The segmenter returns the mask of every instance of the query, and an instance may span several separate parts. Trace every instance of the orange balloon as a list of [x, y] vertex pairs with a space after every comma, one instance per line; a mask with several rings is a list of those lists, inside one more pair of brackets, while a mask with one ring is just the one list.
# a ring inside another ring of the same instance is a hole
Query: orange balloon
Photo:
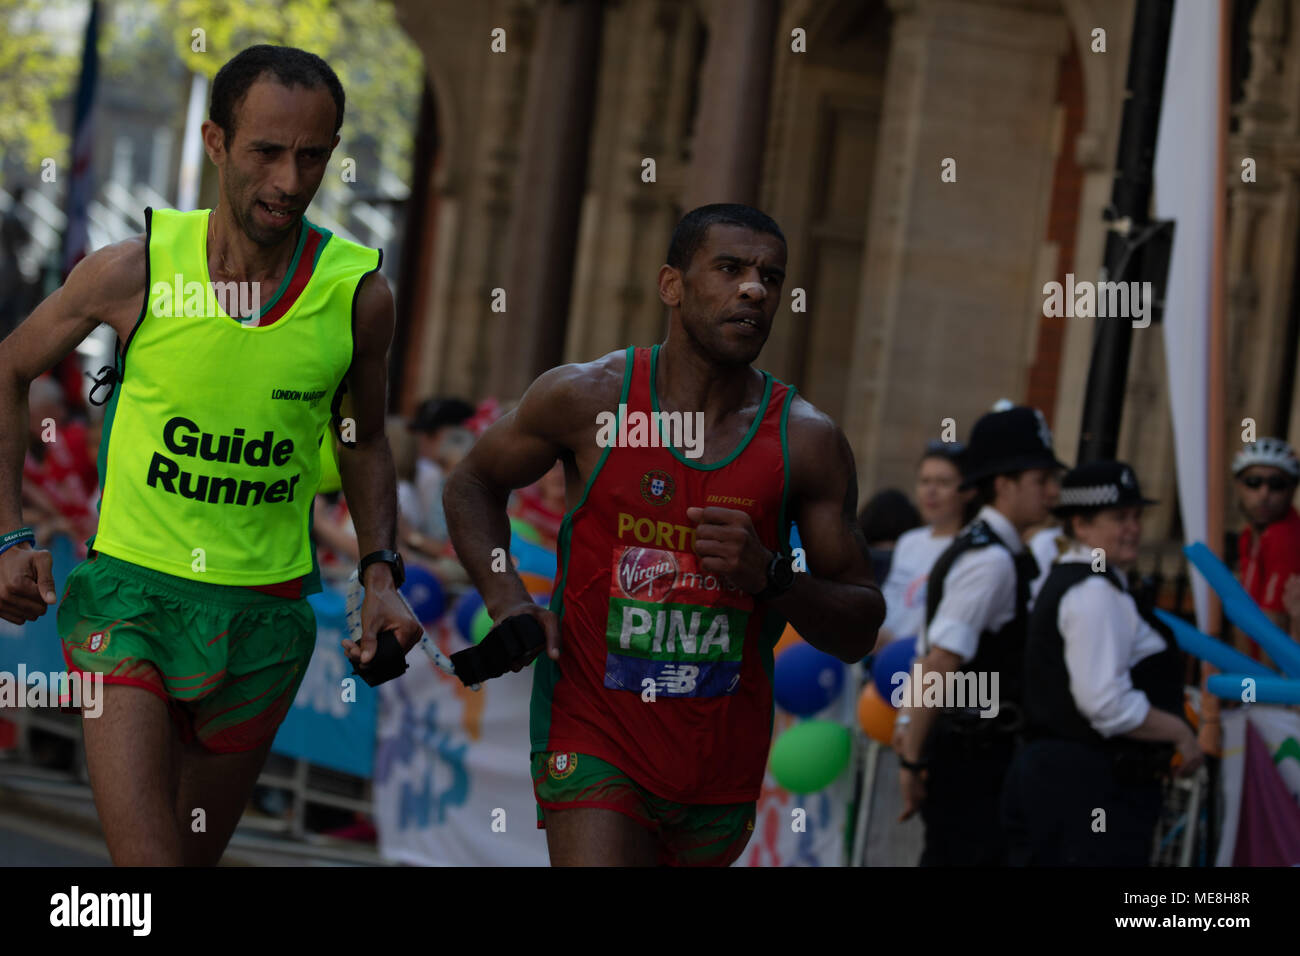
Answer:
[[1193, 730], [1198, 730], [1199, 726], [1199, 715], [1194, 708], [1190, 699], [1185, 696], [1184, 706], [1185, 714]]
[[891, 745], [897, 712], [880, 695], [873, 681], [868, 681], [861, 694], [858, 706], [858, 716], [860, 724], [865, 733], [874, 740], [886, 745]]
[[550, 594], [554, 586], [553, 580], [548, 577], [534, 573], [520, 572], [519, 576], [529, 594]]
[[798, 643], [804, 642], [802, 638], [794, 629], [791, 625], [787, 624], [783, 634], [774, 648], [774, 659], [778, 657], [786, 650]]

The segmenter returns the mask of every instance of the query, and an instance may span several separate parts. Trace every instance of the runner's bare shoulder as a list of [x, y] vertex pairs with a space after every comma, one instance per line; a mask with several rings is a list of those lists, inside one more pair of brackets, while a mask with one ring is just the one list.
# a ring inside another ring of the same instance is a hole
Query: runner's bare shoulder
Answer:
[[144, 308], [148, 278], [148, 256], [146, 236], [141, 234], [101, 248], [87, 256], [73, 269], [60, 291], [60, 312], [65, 315], [110, 325], [125, 342]]
[[567, 364], [550, 369], [535, 380], [516, 410], [520, 426], [527, 431], [569, 448], [592, 443], [598, 424], [598, 414], [603, 411], [616, 412], [621, 397], [626, 365], [626, 350], [616, 350], [590, 362]]
[[854, 471], [853, 456], [848, 442], [841, 429], [830, 416], [797, 394], [792, 401], [787, 422], [787, 436], [789, 444], [793, 485], [807, 489], [841, 484]]

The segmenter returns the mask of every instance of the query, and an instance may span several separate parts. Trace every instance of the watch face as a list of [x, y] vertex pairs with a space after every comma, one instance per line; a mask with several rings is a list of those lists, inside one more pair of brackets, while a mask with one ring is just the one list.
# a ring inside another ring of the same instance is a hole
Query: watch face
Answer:
[[789, 587], [794, 579], [794, 572], [791, 558], [786, 555], [778, 555], [772, 564], [771, 575], [773, 583], [777, 586], [783, 588]]

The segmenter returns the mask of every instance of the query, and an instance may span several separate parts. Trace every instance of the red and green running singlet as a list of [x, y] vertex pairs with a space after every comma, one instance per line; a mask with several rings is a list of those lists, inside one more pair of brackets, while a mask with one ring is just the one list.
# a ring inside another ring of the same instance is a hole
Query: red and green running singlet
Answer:
[[[558, 663], [544, 656], [537, 659], [531, 710], [531, 750], [585, 753], [611, 763], [654, 794], [688, 803], [730, 803], [757, 799], [761, 788], [773, 721], [772, 650], [785, 624], [781, 616], [702, 568], [692, 547], [695, 526], [686, 516], [688, 507], [724, 507], [747, 512], [765, 547], [788, 552], [786, 421], [794, 390], [765, 373], [764, 397], [751, 428], [729, 456], [710, 465], [697, 464], [661, 437], [654, 448], [647, 429], [640, 447], [606, 447], [577, 507], [563, 518], [559, 546], [561, 576], [551, 606], [561, 620], [562, 652]], [[640, 422], [660, 426], [653, 384], [659, 346], [629, 350], [620, 407], [619, 433], [636, 439]]]

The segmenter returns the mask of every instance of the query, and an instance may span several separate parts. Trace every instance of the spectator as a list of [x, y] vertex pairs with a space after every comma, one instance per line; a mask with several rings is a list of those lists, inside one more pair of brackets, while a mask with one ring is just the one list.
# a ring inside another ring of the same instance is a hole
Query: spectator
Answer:
[[415, 435], [417, 456], [414, 480], [422, 523], [417, 530], [432, 539], [437, 549], [447, 541], [447, 529], [441, 501], [443, 484], [448, 470], [445, 462], [459, 460], [465, 452], [463, 435], [453, 433], [475, 414], [474, 406], [458, 397], [430, 398], [419, 406], [408, 427]]
[[97, 521], [92, 502], [94, 486], [87, 487], [87, 475], [94, 474], [94, 465], [87, 452], [86, 426], [68, 420], [67, 408], [62, 389], [53, 379], [43, 376], [32, 382], [28, 398], [29, 414], [29, 442], [23, 470], [23, 507], [40, 541], [57, 534], [65, 534], [77, 541], [79, 557], [86, 556], [84, 542], [95, 533]]
[[562, 463], [557, 462], [539, 481], [516, 492], [511, 503], [510, 512], [511, 516], [522, 520], [538, 531], [545, 547], [551, 550], [556, 550], [560, 527], [566, 510], [564, 471]]
[[[1292, 503], [1300, 475], [1300, 464], [1292, 447], [1281, 439], [1263, 438], [1246, 444], [1234, 461], [1233, 467], [1239, 508], [1248, 523], [1239, 536], [1239, 571], [1242, 585], [1272, 621], [1284, 630], [1289, 630], [1291, 622], [1283, 598], [1288, 578], [1300, 572], [1300, 517]], [[1259, 651], [1252, 645], [1252, 652], [1259, 660]]]
[[858, 521], [871, 552], [873, 571], [876, 581], [886, 581], [888, 574], [896, 541], [905, 532], [921, 525], [921, 516], [902, 491], [895, 489], [887, 489], [878, 493], [869, 500], [859, 514]]
[[[1288, 583], [1292, 576], [1300, 573], [1300, 517], [1292, 504], [1300, 473], [1295, 451], [1286, 441], [1276, 438], [1263, 438], [1245, 444], [1234, 460], [1233, 469], [1239, 509], [1248, 522], [1238, 538], [1238, 571], [1242, 586], [1273, 623], [1289, 632], [1296, 623], [1288, 610], [1287, 597]], [[1216, 695], [1203, 692], [1199, 741], [1204, 752], [1218, 756], [1221, 752], [1220, 702]], [[1267, 661], [1267, 657], [1254, 642], [1238, 635], [1238, 646], [1256, 660]], [[1202, 665], [1202, 681], [1215, 671], [1208, 665]]]
[[918, 465], [916, 483], [917, 502], [924, 525], [904, 532], [898, 537], [882, 591], [886, 600], [887, 617], [880, 631], [877, 650], [897, 638], [918, 635], [924, 621], [926, 585], [930, 569], [958, 532], [973, 516], [977, 509], [973, 488], [960, 492], [961, 475], [958, 462], [964, 447], [959, 443], [932, 441], [927, 447]]

